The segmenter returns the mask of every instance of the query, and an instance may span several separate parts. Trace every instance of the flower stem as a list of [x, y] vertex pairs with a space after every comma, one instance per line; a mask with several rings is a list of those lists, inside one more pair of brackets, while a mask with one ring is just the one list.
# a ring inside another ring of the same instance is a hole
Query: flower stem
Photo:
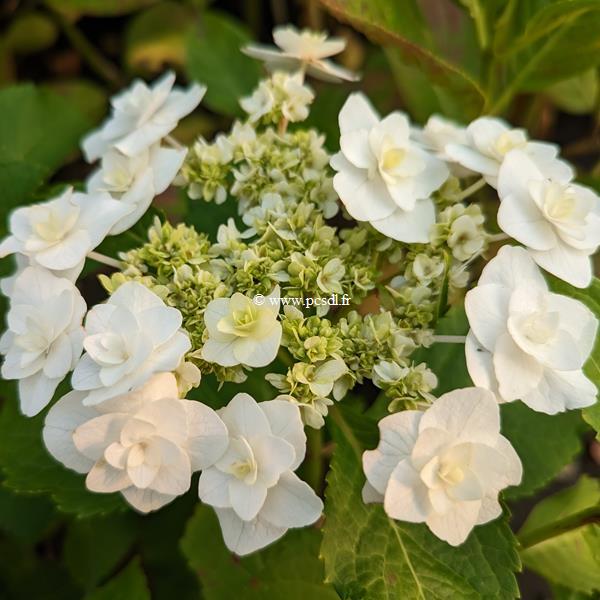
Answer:
[[87, 257], [95, 261], [108, 266], [121, 270], [123, 266], [122, 262], [97, 252], [92, 251], [88, 253]]
[[452, 200], [461, 201], [467, 198], [485, 186], [487, 181], [482, 177], [456, 195], [452, 196]]
[[491, 243], [503, 241], [510, 239], [510, 238], [511, 237], [504, 233], [500, 233], [496, 234], [491, 234], [487, 236], [487, 240]]
[[434, 343], [441, 343], [460, 344], [464, 344], [466, 340], [466, 336], [456, 335], [434, 335], [433, 338]]
[[169, 145], [176, 149], [180, 150], [185, 148], [186, 147], [182, 144], [171, 135], [167, 135], [164, 139]]
[[321, 492], [323, 473], [323, 455], [322, 451], [323, 437], [322, 429], [315, 429], [308, 427], [306, 428], [307, 440], [307, 453], [306, 476], [307, 483], [314, 489], [317, 494]]

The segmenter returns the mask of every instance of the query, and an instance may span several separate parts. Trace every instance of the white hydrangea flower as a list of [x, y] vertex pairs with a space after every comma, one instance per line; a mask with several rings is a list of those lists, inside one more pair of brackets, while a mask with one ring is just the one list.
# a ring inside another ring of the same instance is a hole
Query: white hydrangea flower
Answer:
[[182, 316], [177, 309], [166, 306], [158, 296], [138, 282], [130, 281], [121, 285], [105, 303], [93, 307], [86, 316], [84, 347], [86, 351], [75, 368], [72, 379], [73, 389], [87, 392], [84, 402], [89, 405], [94, 405], [136, 389], [145, 383], [153, 373], [175, 370], [191, 345], [187, 334], [181, 330]]
[[113, 147], [128, 156], [134, 156], [142, 152], [169, 134], [177, 125], [180, 119], [192, 112], [199, 104], [206, 90], [205, 86], [193, 84], [186, 90], [174, 86], [176, 73], [169, 71], [151, 86], [140, 80], [135, 80], [131, 86], [111, 99], [112, 114], [98, 129], [87, 136], [82, 143], [83, 154], [88, 162], [93, 162]]
[[486, 242], [485, 232], [481, 226], [485, 217], [481, 214], [473, 214], [465, 213], [453, 220], [447, 240], [448, 247], [452, 249], [453, 256], [459, 261], [464, 262], [470, 259], [482, 251]]
[[170, 373], [162, 373], [153, 376], [147, 383], [136, 391], [110, 400], [98, 406], [86, 406], [84, 392], [72, 391], [59, 400], [47, 414], [42, 437], [49, 452], [67, 467], [80, 473], [87, 473], [86, 484], [90, 491], [102, 493], [121, 492], [126, 500], [138, 511], [146, 513], [160, 508], [189, 489], [192, 472], [208, 467], [222, 456], [228, 445], [227, 429], [216, 413], [209, 407], [199, 402], [179, 399], [176, 378]]
[[454, 546], [464, 542], [474, 526], [488, 522], [500, 516], [502, 509], [497, 497], [500, 490], [521, 481], [522, 467], [518, 456], [508, 440], [500, 434], [500, 417], [498, 405], [490, 392], [480, 388], [466, 388], [452, 391], [442, 396], [426, 411], [403, 411], [386, 417], [379, 422], [381, 440], [377, 449], [363, 453], [363, 466], [367, 479], [363, 493], [364, 502], [383, 502], [385, 511], [390, 518], [417, 523], [425, 522], [434, 535]]
[[412, 137], [431, 151], [439, 158], [447, 163], [452, 173], [458, 177], [465, 177], [474, 173], [453, 161], [446, 151], [446, 147], [450, 144], [468, 145], [467, 131], [465, 127], [454, 122], [439, 115], [435, 114], [430, 116], [423, 128], [412, 127]]
[[558, 158], [559, 147], [553, 144], [535, 141], [529, 141], [525, 130], [512, 128], [504, 120], [493, 117], [480, 117], [472, 122], [467, 128], [467, 143], [448, 143], [445, 148], [446, 155], [453, 161], [476, 173], [480, 173], [488, 184], [496, 189], [499, 169], [506, 155], [513, 149], [520, 149], [531, 157], [543, 172], [560, 178], [572, 178], [573, 172], [569, 164]]
[[114, 198], [126, 205], [131, 206], [133, 210], [114, 225], [109, 233], [114, 236], [129, 229], [141, 218], [148, 208], [155, 196], [165, 191], [173, 181], [186, 156], [186, 149], [181, 150], [161, 147], [157, 144], [130, 158], [114, 149], [108, 151], [102, 156], [101, 165], [87, 180], [87, 192], [108, 192]]
[[592, 256], [600, 243], [600, 197], [590, 189], [572, 182], [568, 179], [558, 179], [550, 172], [544, 173], [526, 153], [520, 150], [514, 150], [508, 153], [500, 169], [498, 181], [498, 191], [501, 201], [498, 213], [498, 223], [503, 231], [528, 248], [531, 255], [537, 264], [554, 275], [577, 287], [588, 287], [592, 277]]
[[248, 96], [244, 97], [239, 100], [240, 105], [247, 114], [250, 122], [255, 123], [259, 121], [262, 117], [272, 112], [275, 106], [275, 94], [268, 80], [262, 80], [254, 91]]
[[282, 69], [290, 71], [304, 70], [310, 75], [322, 80], [336, 82], [341, 80], [354, 81], [358, 79], [357, 75], [327, 59], [343, 51], [346, 45], [345, 40], [340, 38], [328, 38], [326, 34], [307, 30], [299, 31], [291, 25], [276, 27], [273, 31], [273, 39], [278, 48], [257, 44], [250, 44], [241, 49], [248, 56], [264, 61], [269, 69], [273, 70]]
[[394, 361], [380, 361], [373, 366], [372, 377], [373, 384], [380, 388], [384, 387], [388, 384], [392, 384], [397, 383], [406, 377], [410, 371], [408, 367], [402, 366]]
[[443, 260], [438, 257], [430, 257], [426, 254], [420, 253], [415, 258], [412, 265], [412, 270], [414, 275], [420, 283], [427, 284], [441, 276], [443, 274], [445, 267]]
[[249, 298], [240, 293], [235, 293], [229, 298], [217, 298], [209, 303], [204, 314], [204, 318], [209, 337], [202, 348], [202, 358], [207, 361], [216, 363], [222, 366], [229, 367], [241, 364], [253, 367], [266, 366], [274, 360], [279, 349], [283, 328], [278, 320], [279, 304], [279, 289], [277, 285], [269, 296], [261, 297], [261, 302]]
[[212, 466], [204, 470], [199, 478], [199, 499], [215, 508], [227, 548], [239, 555], [245, 555], [264, 547], [283, 536], [288, 528], [306, 526], [315, 522], [322, 513], [323, 503], [313, 490], [294, 473], [305, 457], [306, 439], [298, 407], [281, 399], [258, 403], [248, 394], [241, 393], [236, 395], [226, 407], [218, 411], [229, 432], [229, 445], [224, 455]]
[[468, 369], [473, 382], [494, 392], [500, 401], [521, 400], [534, 410], [550, 414], [595, 404], [597, 392], [596, 387], [583, 373], [582, 368], [593, 347], [598, 324], [592, 312], [579, 301], [549, 291], [541, 273], [525, 249], [517, 247], [504, 246], [495, 258], [486, 265], [476, 287], [468, 292], [465, 299], [465, 307], [471, 328], [465, 346]]
[[409, 121], [403, 113], [395, 112], [381, 120], [364, 95], [359, 92], [350, 95], [339, 114], [341, 151], [332, 157], [330, 164], [338, 172], [333, 179], [334, 187], [350, 215], [358, 221], [367, 221], [380, 232], [393, 239], [409, 243], [427, 243], [429, 238], [429, 231], [435, 220], [434, 204], [430, 197], [431, 193], [440, 187], [448, 177], [449, 171], [444, 162], [424, 150], [421, 145], [411, 140]]
[[9, 226], [11, 234], [0, 243], [0, 258], [16, 252], [27, 256], [32, 265], [38, 265], [74, 280], [82, 270], [86, 255], [101, 243], [113, 226], [132, 211], [133, 207], [113, 199], [105, 192], [88, 194], [75, 192], [69, 188], [60, 195], [48, 201], [15, 209], [11, 214]]
[[70, 281], [57, 277], [40, 267], [27, 267], [13, 282], [10, 299], [10, 308], [7, 315], [7, 329], [0, 339], [0, 350], [5, 356], [1, 372], [4, 379], [19, 379], [18, 383], [21, 411], [28, 416], [34, 416], [49, 403], [58, 385], [74, 367], [82, 352], [83, 333], [82, 320], [86, 311], [86, 304], [78, 290]]

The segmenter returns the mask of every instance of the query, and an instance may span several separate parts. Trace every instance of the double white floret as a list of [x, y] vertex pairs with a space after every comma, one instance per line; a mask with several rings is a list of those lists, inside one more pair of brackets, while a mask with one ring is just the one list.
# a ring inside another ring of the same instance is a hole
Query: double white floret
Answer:
[[306, 439], [298, 407], [281, 399], [257, 403], [249, 394], [236, 394], [227, 407], [218, 411], [229, 432], [229, 444], [225, 453], [214, 465], [201, 473], [199, 484], [199, 496], [202, 501], [215, 507], [227, 547], [238, 555], [244, 555], [266, 546], [284, 535], [288, 528], [306, 526], [315, 522], [322, 513], [323, 503], [313, 490], [293, 473], [304, 459]]
[[499, 409], [493, 394], [481, 388], [466, 388], [452, 391], [442, 396], [426, 411], [405, 411], [388, 416], [379, 422], [381, 441], [375, 450], [364, 452], [363, 466], [367, 479], [363, 492], [364, 502], [383, 502], [385, 511], [391, 518], [416, 523], [424, 522], [436, 536], [455, 546], [465, 541], [474, 526], [488, 522], [500, 516], [502, 509], [498, 501], [498, 493], [502, 488], [520, 483], [522, 472], [521, 462], [509, 441], [500, 434], [500, 420]]
[[595, 404], [597, 391], [595, 386], [583, 373], [582, 368], [591, 352], [598, 327], [597, 320], [589, 309], [578, 301], [549, 291], [545, 281], [529, 254], [522, 248], [505, 246], [484, 269], [477, 286], [466, 294], [465, 307], [471, 328], [465, 346], [468, 369], [473, 382], [494, 392], [500, 401], [511, 401], [520, 399], [534, 410], [551, 414]]
[[179, 399], [176, 377], [169, 373], [156, 374], [137, 391], [112, 399], [98, 406], [88, 406], [84, 393], [76, 391], [70, 392], [56, 403], [47, 415], [43, 432], [44, 441], [51, 454], [68, 468], [86, 474], [86, 484], [89, 490], [101, 493], [120, 492], [136, 510], [146, 513], [160, 508], [189, 489], [192, 473], [210, 465], [222, 455], [228, 444], [227, 428], [212, 409], [199, 402]]
[[360, 93], [353, 93], [347, 100], [339, 114], [340, 136], [340, 152], [333, 156], [330, 164], [337, 172], [333, 181], [334, 187], [349, 214], [358, 221], [367, 221], [380, 232], [393, 239], [409, 243], [426, 243], [429, 239], [429, 231], [435, 220], [435, 207], [430, 195], [442, 185], [449, 175], [448, 169], [443, 161], [429, 153], [410, 138], [411, 131], [409, 121], [403, 113], [395, 112], [381, 120], [364, 95]]

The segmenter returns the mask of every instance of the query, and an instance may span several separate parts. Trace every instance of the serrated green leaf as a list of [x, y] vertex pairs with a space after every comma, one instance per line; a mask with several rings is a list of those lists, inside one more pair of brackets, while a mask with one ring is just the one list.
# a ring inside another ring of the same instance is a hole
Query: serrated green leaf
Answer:
[[239, 49], [251, 40], [251, 36], [243, 25], [231, 17], [223, 13], [213, 11], [204, 13], [199, 30], [190, 31], [187, 41], [187, 72], [190, 78], [207, 85], [207, 91], [203, 103], [216, 112], [231, 116], [239, 116], [244, 114], [239, 104], [239, 99], [249, 94], [257, 84], [261, 73], [260, 62], [243, 55]]
[[501, 404], [501, 414], [502, 432], [512, 443], [523, 464], [523, 478], [520, 485], [508, 489], [505, 493], [506, 498], [512, 500], [530, 495], [548, 483], [582, 451], [582, 423], [579, 411], [570, 411], [553, 415], [549, 415], [534, 411], [519, 401]]
[[246, 600], [308, 600], [337, 600], [338, 596], [332, 587], [323, 583], [323, 566], [318, 557], [320, 535], [317, 530], [309, 528], [289, 531], [282, 540], [252, 555], [236, 559], [223, 544], [218, 520], [213, 510], [207, 506], [198, 505], [195, 513], [188, 523], [185, 534], [181, 541], [181, 548], [191, 567], [198, 575], [202, 584], [202, 592], [205, 600], [228, 600], [235, 598]]
[[321, 549], [327, 578], [335, 587], [342, 598], [377, 600], [389, 600], [397, 598], [427, 600], [458, 598], [462, 600], [488, 598], [503, 599], [514, 598], [519, 594], [513, 571], [519, 570], [520, 564], [516, 548], [516, 541], [505, 520], [501, 518], [485, 526], [476, 527], [464, 544], [455, 549], [432, 535], [425, 525], [393, 521], [386, 516], [381, 505], [365, 505], [360, 497], [364, 479], [360, 459], [361, 446], [357, 440], [349, 438], [339, 429], [333, 429], [336, 447], [327, 480], [324, 535]]
[[436, 54], [426, 39], [428, 34], [427, 29], [414, 2], [401, 3], [376, 0], [366, 3], [361, 0], [320, 0], [326, 9], [339, 19], [348, 22], [375, 42], [396, 52], [403, 63], [416, 68], [426, 75], [430, 85], [443, 90], [445, 99], [451, 102], [444, 108], [451, 109], [450, 103], [460, 105], [462, 115], [478, 115], [485, 101], [485, 93], [477, 81], [470, 75], [447, 60], [442, 53]]
[[583, 476], [576, 485], [544, 499], [533, 509], [519, 533], [519, 539], [524, 547], [521, 553], [525, 565], [541, 574], [549, 580], [587, 594], [600, 590], [600, 481]]
[[100, 588], [85, 596], [85, 600], [151, 600], [150, 592], [139, 559], [134, 558], [125, 569]]
[[79, 582], [85, 590], [90, 590], [112, 571], [128, 553], [135, 538], [136, 533], [132, 515], [110, 515], [110, 517], [96, 517], [84, 519], [76, 519], [70, 522], [68, 526], [63, 549], [65, 563], [75, 581]]
[[[32, 418], [25, 417], [18, 412], [13, 390], [13, 397], [8, 396], [2, 407], [0, 415], [0, 468], [4, 474], [4, 485], [10, 489], [20, 493], [37, 494], [49, 494], [59, 509], [64, 512], [87, 516], [111, 512], [125, 509], [125, 503], [119, 494], [97, 494], [88, 491], [85, 486], [85, 477], [65, 468], [51, 457], [43, 445], [42, 432], [44, 413]], [[5, 390], [14, 389], [6, 385]]]
[[37, 88], [33, 85], [25, 84], [0, 90], [0, 113], [3, 117], [0, 121], [0, 189], [2, 189], [2, 201], [0, 209], [0, 233], [5, 231], [7, 213], [14, 207], [26, 203], [32, 194], [65, 160], [77, 148], [80, 138], [90, 125], [87, 119], [68, 102], [49, 91]]

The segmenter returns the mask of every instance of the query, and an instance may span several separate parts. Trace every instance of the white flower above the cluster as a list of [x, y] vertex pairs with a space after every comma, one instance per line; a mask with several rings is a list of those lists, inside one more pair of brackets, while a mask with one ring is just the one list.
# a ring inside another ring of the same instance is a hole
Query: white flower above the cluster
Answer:
[[87, 473], [86, 484], [90, 491], [102, 493], [121, 492], [126, 500], [138, 511], [146, 513], [160, 508], [189, 489], [192, 472], [205, 468], [214, 463], [226, 450], [228, 443], [227, 428], [212, 409], [199, 402], [179, 399], [176, 379], [171, 373], [161, 373], [153, 376], [145, 385], [135, 392], [115, 398], [97, 407], [86, 406], [84, 393], [76, 391], [70, 392], [56, 403], [47, 415], [43, 432], [44, 441], [50, 453], [67, 467], [81, 473]]
[[266, 546], [284, 535], [288, 528], [306, 526], [315, 522], [322, 513], [323, 503], [310, 487], [298, 478], [293, 471], [298, 468], [305, 455], [306, 438], [298, 408], [289, 402], [278, 400], [257, 403], [250, 395], [239, 393], [218, 413], [229, 431], [229, 445], [224, 455], [211, 467], [202, 472], [199, 483], [199, 498], [215, 508], [227, 547], [239, 555], [245, 555]]
[[358, 221], [367, 221], [380, 232], [393, 239], [409, 243], [427, 243], [429, 231], [435, 220], [435, 210], [430, 195], [443, 184], [450, 173], [444, 162], [424, 150], [421, 145], [411, 140], [409, 121], [403, 113], [395, 112], [381, 120], [364, 95], [360, 93], [354, 93], [348, 98], [339, 114], [341, 151], [331, 158], [331, 166], [337, 171], [332, 184], [350, 215]]
[[72, 384], [74, 389], [88, 392], [83, 402], [89, 405], [94, 405], [136, 389], [145, 383], [152, 374], [175, 370], [191, 345], [187, 334], [180, 330], [183, 316], [177, 309], [166, 306], [160, 298], [140, 283], [132, 281], [122, 284], [105, 304], [96, 305], [88, 313], [85, 323], [85, 338], [83, 344], [86, 351], [74, 370]]
[[34, 416], [49, 403], [58, 385], [73, 368], [81, 355], [83, 336], [82, 320], [86, 311], [86, 304], [76, 287], [68, 280], [56, 277], [40, 267], [27, 267], [15, 280], [11, 290], [10, 307], [7, 316], [7, 329], [0, 339], [0, 351], [6, 356], [2, 368], [2, 378], [18, 380], [21, 411], [28, 416]]
[[151, 86], [140, 80], [135, 80], [130, 87], [111, 99], [112, 113], [99, 129], [88, 135], [82, 142], [82, 148], [87, 162], [93, 162], [107, 152], [110, 148], [114, 148], [128, 156], [134, 156], [142, 152], [169, 134], [177, 125], [180, 119], [192, 112], [199, 104], [206, 90], [205, 86], [193, 84], [186, 90], [174, 87], [175, 74], [169, 71]]
[[471, 328], [465, 346], [468, 369], [474, 384], [492, 390], [501, 401], [521, 400], [534, 410], [550, 414], [595, 404], [597, 392], [596, 387], [583, 373], [582, 368], [593, 347], [598, 324], [592, 312], [579, 301], [549, 291], [541, 273], [525, 249], [517, 247], [504, 246], [495, 258], [486, 265], [476, 287], [468, 292], [465, 299], [465, 307]]
[[446, 155], [453, 161], [474, 172], [480, 173], [488, 184], [495, 188], [497, 187], [498, 173], [505, 156], [513, 149], [520, 149], [533, 159], [543, 172], [558, 178], [572, 178], [573, 172], [569, 164], [558, 158], [559, 148], [553, 144], [535, 141], [529, 141], [525, 130], [512, 128], [504, 121], [498, 118], [490, 117], [480, 117], [469, 124], [466, 131], [467, 135], [467, 143], [452, 142], [446, 145], [445, 150]]
[[68, 188], [65, 192], [53, 199], [37, 204], [15, 209], [10, 216], [10, 235], [0, 243], [0, 258], [16, 252], [28, 257], [32, 265], [38, 265], [71, 279], [77, 278], [83, 267], [86, 255], [101, 243], [111, 229], [118, 222], [132, 211], [133, 207], [115, 200], [107, 193], [96, 193], [88, 194], [73, 192], [72, 188]]
[[268, 365], [275, 359], [281, 342], [282, 328], [278, 319], [279, 305], [279, 288], [277, 285], [269, 296], [261, 297], [262, 302], [251, 299], [240, 293], [234, 293], [231, 298], [217, 298], [209, 303], [203, 316], [209, 336], [202, 349], [202, 359], [227, 367], [235, 366], [240, 364], [252, 367], [259, 367]]
[[282, 69], [293, 71], [300, 69], [319, 79], [336, 82], [341, 80], [354, 81], [358, 79], [357, 75], [327, 59], [343, 51], [346, 45], [345, 39], [337, 38], [328, 38], [326, 34], [307, 30], [299, 31], [295, 27], [289, 26], [276, 27], [273, 31], [273, 39], [278, 48], [257, 44], [249, 44], [241, 50], [249, 56], [264, 61], [269, 69], [273, 70]]
[[558, 179], [550, 172], [544, 173], [526, 153], [520, 150], [514, 150], [508, 153], [500, 169], [498, 181], [498, 191], [501, 201], [498, 213], [498, 223], [503, 231], [528, 248], [531, 255], [537, 264], [554, 275], [577, 287], [588, 287], [592, 277], [592, 264], [591, 257], [600, 243], [600, 197], [590, 189], [576, 184], [567, 179]]
[[117, 222], [110, 230], [110, 235], [116, 235], [129, 229], [141, 218], [148, 208], [155, 196], [165, 191], [175, 178], [186, 156], [186, 149], [181, 150], [161, 147], [158, 144], [144, 150], [139, 154], [133, 157], [129, 157], [114, 149], [108, 151], [102, 156], [101, 165], [90, 177], [87, 182], [87, 192], [107, 192], [115, 199], [132, 208], [131, 212]]
[[500, 489], [520, 483], [522, 475], [521, 462], [509, 441], [500, 434], [500, 418], [498, 405], [490, 392], [480, 388], [466, 388], [452, 391], [442, 396], [426, 411], [405, 411], [388, 416], [379, 422], [381, 439], [377, 449], [363, 453], [363, 466], [367, 479], [363, 493], [364, 502], [383, 502], [385, 511], [390, 518], [417, 523], [424, 522], [436, 536], [454, 546], [464, 543], [474, 526], [488, 522], [500, 516], [502, 509], [497, 497]]

